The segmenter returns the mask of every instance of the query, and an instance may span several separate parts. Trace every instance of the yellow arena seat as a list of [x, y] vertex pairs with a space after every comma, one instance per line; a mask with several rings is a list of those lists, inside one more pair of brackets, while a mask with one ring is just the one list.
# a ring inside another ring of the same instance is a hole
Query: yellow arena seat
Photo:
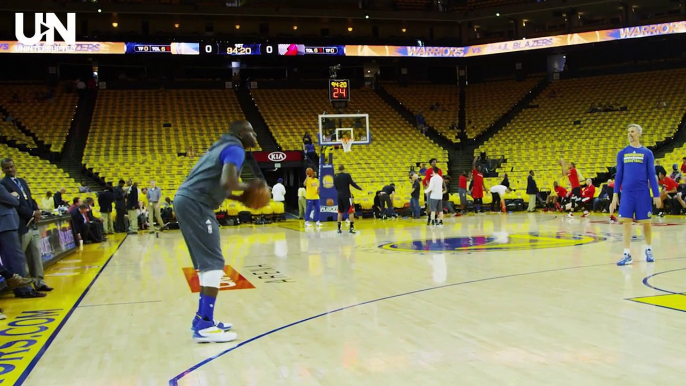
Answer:
[[11, 122], [4, 122], [0, 122], [0, 137], [4, 137], [8, 141], [14, 141], [18, 144], [25, 144], [29, 149], [33, 149], [38, 148], [33, 138], [25, 134], [15, 126], [15, 123]]
[[54, 193], [63, 187], [67, 190], [61, 198], [70, 203], [74, 197], [80, 197], [84, 198], [89, 195], [95, 198], [94, 194], [84, 194], [80, 194], [78, 189], [80, 184], [61, 169], [48, 161], [2, 144], [0, 144], [0, 158], [11, 158], [14, 162], [17, 169], [17, 175], [27, 181], [30, 187], [35, 200], [39, 203], [45, 196], [48, 191]]
[[[568, 179], [561, 174], [560, 159], [576, 163], [577, 169], [585, 178], [593, 178], [615, 166], [617, 152], [628, 145], [626, 134], [628, 124], [635, 123], [641, 125], [644, 131], [641, 141], [644, 146], [652, 146], [674, 135], [686, 109], [686, 87], [674, 80], [686, 78], [686, 69], [671, 70], [584, 78], [557, 81], [548, 86], [534, 102], [539, 108], [526, 109], [516, 116], [509, 124], [476, 150], [475, 155], [485, 152], [492, 158], [503, 156], [508, 160], [498, 171], [500, 176], [508, 172], [512, 189], [525, 190], [529, 170], [534, 169], [539, 188], [552, 188], [553, 181], [558, 181], [563, 187], [569, 187]], [[626, 106], [628, 110], [597, 113], [588, 113], [592, 103], [603, 105]], [[677, 151], [664, 158], [663, 165], [668, 170], [681, 153]], [[487, 185], [499, 184], [502, 177], [486, 179]], [[659, 101], [664, 101], [667, 106], [658, 106]]]
[[[39, 85], [11, 84], [13, 85], [4, 85], [0, 90], [0, 102], [14, 119], [22, 124], [40, 140], [46, 144], [51, 152], [61, 152], [72, 123], [78, 100], [77, 92], [66, 92], [63, 87], [53, 87], [54, 94], [52, 98], [43, 100], [50, 89], [45, 86]], [[19, 138], [25, 140], [35, 147], [34, 141], [25, 139], [25, 135]], [[18, 102], [12, 101], [15, 94], [18, 98]]]
[[[518, 102], [541, 81], [541, 76], [534, 76], [522, 82], [516, 82], [512, 80], [483, 82], [467, 85], [466, 115], [467, 135], [471, 139], [483, 132]], [[455, 85], [443, 85], [421, 84], [404, 87], [394, 84], [384, 84], [384, 88], [415, 114], [421, 112], [425, 118], [427, 124], [433, 127], [451, 141], [456, 141], [456, 132], [449, 129], [453, 123], [457, 123], [459, 107], [459, 88]], [[439, 107], [433, 110], [429, 107], [439, 102]]]
[[285, 211], [283, 202], [271, 202], [271, 204], [270, 204], [272, 212], [279, 215], [284, 214]]
[[[99, 92], [89, 136], [84, 155], [83, 162], [108, 181], [132, 178], [139, 182], [139, 187], [147, 186], [154, 179], [160, 187], [164, 197], [172, 197], [195, 163], [208, 147], [226, 133], [231, 122], [245, 118], [233, 90], [130, 90], [114, 91], [104, 90]], [[187, 153], [191, 145], [195, 155], [190, 157], [178, 155]]]

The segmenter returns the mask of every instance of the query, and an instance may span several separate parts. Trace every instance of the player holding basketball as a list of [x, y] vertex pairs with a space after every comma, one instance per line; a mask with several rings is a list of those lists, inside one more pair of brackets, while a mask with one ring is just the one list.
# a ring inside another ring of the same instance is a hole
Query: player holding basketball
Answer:
[[[654, 262], [651, 245], [652, 237], [652, 229], [650, 221], [652, 214], [652, 203], [659, 208], [662, 206], [657, 179], [655, 174], [654, 157], [651, 151], [640, 144], [640, 137], [642, 133], [641, 125], [631, 124], [628, 128], [628, 139], [630, 145], [620, 151], [617, 156], [617, 170], [613, 198], [610, 207], [611, 213], [617, 206], [620, 186], [622, 191], [622, 200], [619, 209], [620, 218], [623, 223], [623, 234], [624, 252], [623, 257], [616, 265], [623, 266], [632, 264], [632, 257], [630, 252], [631, 228], [634, 215], [636, 221], [642, 224], [646, 243], [645, 248], [646, 262]], [[651, 203], [650, 192], [652, 188], [653, 198]]]
[[[214, 321], [214, 306], [224, 272], [225, 261], [221, 249], [219, 227], [214, 211], [218, 207], [228, 198], [255, 207], [253, 198], [267, 189], [264, 181], [256, 180], [247, 183], [239, 182], [239, 175], [245, 159], [245, 148], [256, 147], [256, 134], [248, 121], [238, 121], [231, 124], [228, 135], [223, 135], [220, 140], [213, 144], [198, 161], [183, 184], [179, 188], [174, 199], [174, 207], [181, 232], [187, 245], [194, 268], [199, 271], [198, 275], [201, 289], [198, 310], [192, 322], [193, 339], [198, 342], [228, 342], [236, 339], [237, 334], [230, 332], [231, 324]], [[232, 195], [236, 191], [243, 191], [241, 196]]]
[[306, 189], [306, 193], [305, 197], [307, 201], [305, 215], [305, 226], [309, 227], [312, 224], [308, 221], [310, 217], [310, 213], [313, 212], [313, 217], [316, 222], [317, 227], [321, 227], [321, 222], [319, 221], [320, 215], [320, 202], [319, 191], [320, 187], [319, 180], [312, 168], [307, 168], [306, 173], [307, 177], [304, 184]]
[[362, 190], [353, 180], [351, 176], [345, 170], [344, 164], [338, 167], [339, 172], [334, 179], [334, 186], [337, 192], [338, 202], [338, 233], [341, 234], [342, 232], [341, 228], [343, 215], [348, 212], [350, 223], [349, 233], [353, 234], [355, 233], [354, 226], [354, 216], [352, 194], [350, 190], [350, 185], [359, 190]]

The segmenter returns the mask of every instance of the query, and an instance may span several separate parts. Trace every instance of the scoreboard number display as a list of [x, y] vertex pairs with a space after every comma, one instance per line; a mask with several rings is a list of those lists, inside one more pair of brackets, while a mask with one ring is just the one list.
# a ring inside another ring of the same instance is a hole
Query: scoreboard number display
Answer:
[[329, 82], [329, 98], [331, 102], [339, 101], [343, 101], [347, 102], [350, 101], [350, 84], [349, 80], [345, 79], [330, 79]]
[[199, 55], [214, 55], [237, 56], [247, 56], [262, 55], [266, 56], [273, 55], [278, 55], [278, 47], [274, 44], [245, 44], [241, 43], [211, 42], [200, 43], [199, 50]]

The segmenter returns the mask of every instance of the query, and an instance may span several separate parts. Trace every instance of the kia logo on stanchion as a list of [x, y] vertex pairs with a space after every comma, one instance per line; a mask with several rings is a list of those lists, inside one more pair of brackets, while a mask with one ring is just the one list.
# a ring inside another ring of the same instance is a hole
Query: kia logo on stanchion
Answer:
[[268, 159], [273, 162], [279, 162], [284, 161], [287, 157], [287, 155], [285, 153], [281, 152], [273, 152], [268, 155]]

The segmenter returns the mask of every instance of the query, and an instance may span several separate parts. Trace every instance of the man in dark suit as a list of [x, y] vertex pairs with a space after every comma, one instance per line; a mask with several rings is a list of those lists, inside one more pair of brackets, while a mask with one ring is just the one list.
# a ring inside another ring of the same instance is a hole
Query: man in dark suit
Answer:
[[129, 222], [129, 234], [138, 234], [138, 214], [139, 204], [137, 183], [133, 182], [127, 194], [126, 205], [126, 209], [128, 210]]
[[74, 208], [70, 213], [74, 230], [85, 244], [89, 244], [95, 242], [99, 242], [102, 240], [98, 240], [93, 233], [88, 215], [89, 208], [87, 204], [81, 203], [78, 207]]
[[123, 188], [125, 184], [124, 180], [120, 178], [118, 185], [114, 189], [114, 201], [115, 205], [116, 215], [115, 232], [126, 232], [126, 223], [125, 219], [126, 213], [126, 206], [125, 193]]
[[[24, 254], [21, 248], [21, 244], [18, 231], [21, 221], [17, 213], [16, 209], [19, 205], [19, 195], [16, 193], [10, 193], [3, 184], [0, 184], [0, 254], [4, 265], [8, 271], [13, 272], [21, 276], [26, 276], [26, 264]], [[24, 285], [13, 290], [16, 297], [23, 298], [28, 298], [45, 297], [44, 293], [35, 291], [28, 285]]]
[[114, 195], [112, 186], [107, 185], [104, 192], [100, 193], [98, 196], [98, 202], [100, 209], [101, 217], [103, 221], [103, 226], [105, 234], [109, 235], [114, 234], [114, 227], [113, 222], [111, 217], [112, 209], [113, 204], [115, 200], [115, 195]]
[[25, 180], [17, 177], [17, 169], [11, 158], [5, 158], [0, 163], [5, 176], [0, 183], [11, 193], [16, 193], [19, 197], [19, 205], [16, 209], [20, 219], [19, 230], [21, 245], [31, 276], [36, 279], [34, 286], [39, 291], [50, 291], [53, 289], [44, 282], [44, 275], [43, 264], [40, 249], [40, 238], [36, 223], [41, 219], [41, 212], [36, 202], [33, 198], [29, 186]]
[[108, 239], [106, 239], [103, 225], [104, 221], [102, 218], [97, 218], [93, 213], [94, 198], [88, 197], [86, 199], [86, 205], [88, 206], [88, 210], [87, 214], [91, 230], [95, 239], [99, 241], [104, 241]]

